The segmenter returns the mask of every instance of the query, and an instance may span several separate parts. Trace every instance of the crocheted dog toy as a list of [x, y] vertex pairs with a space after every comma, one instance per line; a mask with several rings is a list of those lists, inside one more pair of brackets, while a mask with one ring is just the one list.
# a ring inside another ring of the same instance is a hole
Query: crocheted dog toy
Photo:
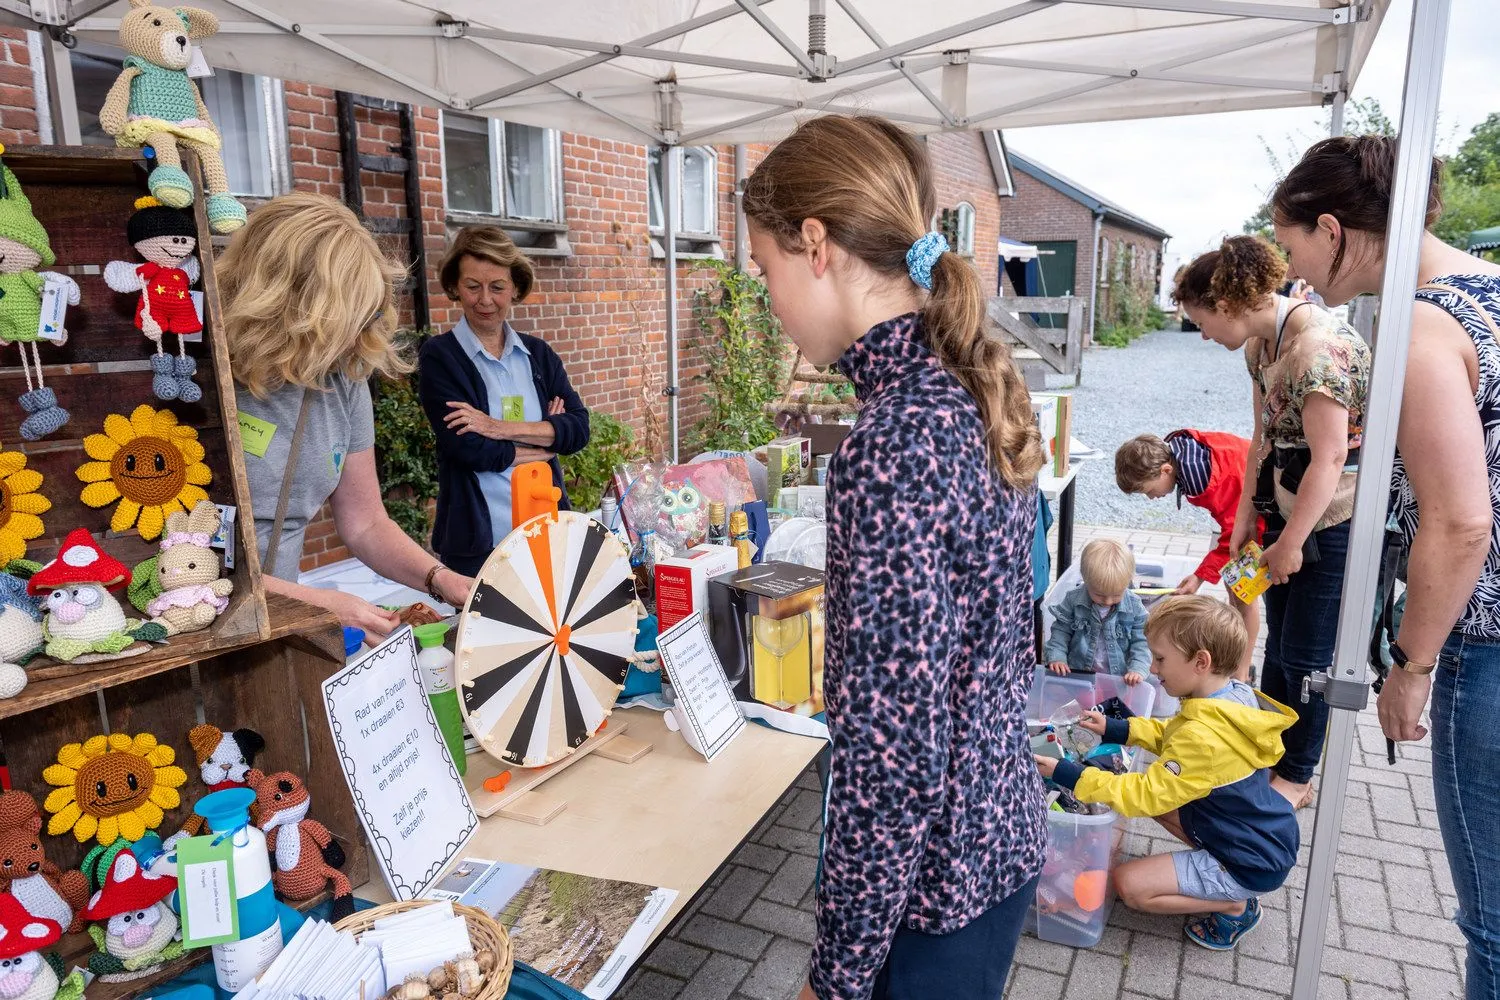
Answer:
[[156, 6], [148, 0], [130, 0], [131, 11], [120, 20], [119, 35], [122, 47], [128, 52], [122, 72], [111, 88], [99, 115], [100, 127], [122, 147], [151, 147], [157, 161], [147, 180], [150, 191], [163, 205], [186, 209], [193, 201], [195, 185], [181, 166], [179, 143], [195, 152], [204, 166], [207, 193], [206, 210], [212, 232], [230, 233], [244, 226], [247, 216], [244, 207], [231, 196], [221, 152], [222, 141], [198, 89], [186, 71], [192, 57], [192, 41], [214, 35], [219, 30], [216, 16], [197, 8]]
[[255, 790], [260, 819], [257, 825], [265, 832], [268, 846], [274, 857], [273, 883], [276, 891], [286, 900], [299, 901], [313, 898], [330, 886], [333, 895], [332, 918], [335, 922], [353, 912], [352, 886], [340, 869], [345, 861], [344, 851], [324, 825], [307, 817], [311, 802], [310, 794], [302, 780], [290, 772], [284, 771], [268, 775], [253, 769], [246, 776], [247, 784]]
[[[36, 267], [51, 267], [56, 261], [46, 232], [33, 214], [30, 203], [9, 167], [0, 163], [0, 341], [17, 344], [28, 389], [18, 399], [27, 416], [21, 423], [19, 433], [27, 441], [36, 441], [60, 429], [69, 421], [69, 413], [58, 406], [54, 391], [44, 386], [41, 360], [37, 343], [40, 339], [42, 293], [47, 280], [63, 287], [69, 306], [80, 302], [79, 286], [72, 278], [54, 271], [37, 272]], [[61, 331], [59, 343], [66, 340], [66, 331]]]
[[[156, 198], [145, 196], [134, 202], [137, 210], [127, 222], [127, 237], [145, 262], [113, 261], [105, 267], [104, 278], [110, 289], [120, 293], [139, 293], [134, 323], [157, 348], [152, 360], [154, 394], [161, 400], [179, 399], [190, 404], [201, 399], [203, 390], [191, 379], [196, 372], [196, 361], [186, 353], [182, 335], [201, 332], [202, 326], [189, 288], [200, 279], [200, 266], [195, 254], [198, 234], [193, 219], [186, 212], [162, 205]], [[178, 334], [178, 355], [174, 358], [164, 351], [162, 341], [165, 334]]]
[[84, 438], [84, 449], [89, 459], [74, 471], [79, 481], [86, 483], [79, 500], [91, 507], [103, 507], [118, 501], [110, 522], [111, 531], [124, 532], [136, 526], [142, 538], [149, 541], [158, 538], [169, 515], [180, 510], [191, 510], [198, 502], [209, 499], [205, 488], [212, 480], [212, 473], [203, 460], [206, 453], [195, 428], [181, 423], [172, 411], [141, 404], [127, 417], [112, 412], [104, 418], [103, 433], [91, 434]]
[[27, 676], [23, 666], [41, 652], [44, 644], [41, 622], [42, 614], [35, 601], [27, 592], [25, 580], [8, 572], [0, 572], [0, 698], [16, 697], [26, 687]]
[[[253, 730], [246, 728], [225, 732], [210, 724], [202, 724], [189, 729], [188, 740], [193, 749], [201, 779], [209, 792], [248, 787], [247, 776], [251, 771], [255, 756], [265, 748], [264, 738]], [[169, 849], [184, 837], [196, 836], [205, 831], [205, 819], [194, 812], [184, 824], [181, 831], [164, 841], [164, 847]], [[258, 807], [252, 803], [250, 817], [252, 824], [258, 821]]]
[[61, 958], [55, 952], [41, 953], [60, 940], [62, 929], [56, 921], [41, 915], [32, 913], [13, 895], [0, 895], [0, 998], [7, 1000], [81, 1000], [84, 986], [82, 973], [75, 969], [64, 978], [65, 968]]
[[167, 633], [163, 625], [126, 618], [120, 602], [108, 591], [120, 588], [128, 579], [127, 567], [101, 550], [86, 529], [73, 530], [65, 539], [57, 557], [32, 576], [26, 587], [31, 595], [46, 594], [46, 612], [42, 625], [46, 655], [68, 663], [88, 656], [87, 662], [145, 652], [145, 643], [166, 641]]
[[220, 525], [221, 514], [211, 501], [200, 501], [189, 514], [175, 513], [169, 517], [157, 562], [157, 572], [162, 591], [147, 607], [152, 621], [164, 627], [169, 636], [204, 629], [227, 608], [234, 581], [220, 577], [220, 559], [210, 544]]
[[94, 837], [100, 845], [112, 846], [119, 837], [135, 842], [162, 824], [165, 810], [177, 808], [181, 800], [178, 790], [186, 781], [185, 771], [174, 764], [175, 751], [148, 732], [132, 737], [121, 732], [107, 736], [97, 735], [84, 742], [67, 744], [58, 749], [57, 762], [45, 768], [41, 776], [53, 789], [44, 802], [43, 810], [51, 815], [46, 832], [55, 836], [70, 831], [80, 844]]
[[87, 931], [100, 951], [90, 958], [89, 969], [105, 982], [121, 982], [144, 977], [157, 971], [161, 965], [180, 956], [185, 951], [178, 935], [178, 918], [165, 901], [177, 887], [177, 878], [144, 870], [130, 851], [121, 851], [114, 859], [103, 887], [93, 895], [83, 915], [89, 920], [106, 922], [92, 924]]
[[80, 914], [90, 894], [87, 880], [80, 870], [63, 870], [47, 859], [41, 842], [42, 818], [35, 799], [23, 790], [0, 791], [0, 892], [8, 892], [21, 902], [29, 913], [54, 921], [71, 933], [82, 929], [83, 921]]

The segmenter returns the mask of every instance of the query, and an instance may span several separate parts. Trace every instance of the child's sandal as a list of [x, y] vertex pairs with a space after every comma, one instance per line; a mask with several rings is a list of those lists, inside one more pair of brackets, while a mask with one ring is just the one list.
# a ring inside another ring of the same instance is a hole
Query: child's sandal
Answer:
[[1222, 951], [1233, 950], [1242, 938], [1258, 925], [1261, 915], [1261, 909], [1257, 899], [1249, 899], [1244, 913], [1236, 917], [1219, 914], [1210, 914], [1187, 923], [1184, 928], [1184, 934], [1190, 941], [1209, 950]]

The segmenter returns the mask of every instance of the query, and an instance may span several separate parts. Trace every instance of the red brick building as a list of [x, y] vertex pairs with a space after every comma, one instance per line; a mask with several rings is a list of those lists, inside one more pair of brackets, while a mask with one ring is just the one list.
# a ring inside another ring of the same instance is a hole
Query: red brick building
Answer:
[[[537, 264], [537, 287], [511, 316], [516, 328], [544, 337], [558, 351], [586, 404], [620, 419], [665, 449], [666, 311], [657, 150], [641, 145], [339, 95], [326, 88], [223, 71], [198, 82], [221, 133], [233, 191], [250, 205], [295, 188], [325, 193], [357, 206], [392, 255], [426, 272], [408, 283], [401, 300], [405, 321], [446, 331], [461, 315], [434, 281], [435, 267], [452, 232], [464, 225], [495, 222], [507, 228]], [[81, 44], [53, 72], [69, 75], [76, 106], [76, 137], [68, 114], [53, 114], [41, 34], [0, 28], [0, 143], [114, 143], [98, 127], [97, 112], [120, 68], [120, 50]], [[735, 258], [735, 147], [675, 149], [671, 154], [678, 174], [680, 417], [683, 436], [704, 414], [690, 298], [706, 277], [695, 271], [696, 258]], [[997, 246], [1004, 165], [993, 137], [958, 132], [929, 138], [938, 173], [940, 212], [933, 225], [944, 225], [980, 270], [987, 288], [997, 288]], [[330, 522], [310, 525], [304, 570], [349, 557]], [[744, 171], [754, 170], [767, 146], [743, 147]], [[418, 218], [418, 242], [409, 240], [412, 214]]]
[[1111, 323], [1124, 302], [1123, 287], [1130, 287], [1137, 298], [1143, 294], [1153, 298], [1160, 284], [1164, 245], [1169, 233], [1026, 156], [1010, 151], [1008, 155], [1015, 184], [1015, 196], [1007, 203], [1002, 233], [1006, 238], [1036, 245], [1040, 252], [1037, 286], [1027, 293], [1050, 296], [1073, 295], [1091, 299], [1087, 322], [1095, 332]]

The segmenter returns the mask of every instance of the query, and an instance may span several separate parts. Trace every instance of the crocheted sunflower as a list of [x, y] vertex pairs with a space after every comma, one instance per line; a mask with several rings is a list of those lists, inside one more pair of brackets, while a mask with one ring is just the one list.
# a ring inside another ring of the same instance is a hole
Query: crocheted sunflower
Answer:
[[114, 413], [106, 416], [103, 433], [86, 436], [84, 450], [91, 459], [76, 470], [77, 477], [86, 485], [80, 499], [91, 507], [102, 507], [119, 500], [110, 524], [113, 531], [124, 532], [135, 526], [146, 541], [160, 537], [166, 518], [179, 510], [190, 511], [196, 503], [209, 497], [203, 487], [211, 483], [211, 470], [202, 462], [206, 451], [198, 441], [196, 428], [179, 424], [174, 413], [142, 404], [127, 418]]
[[0, 452], [0, 566], [25, 556], [27, 542], [44, 534], [44, 527], [39, 515], [51, 509], [51, 502], [39, 493], [43, 478], [40, 472], [26, 468], [27, 457], [19, 452]]
[[43, 804], [49, 814], [48, 833], [56, 836], [70, 830], [80, 844], [94, 837], [102, 845], [110, 845], [120, 836], [134, 842], [163, 821], [164, 811], [180, 805], [179, 789], [187, 779], [183, 769], [174, 765], [175, 751], [148, 732], [132, 736], [117, 733], [61, 746], [56, 763], [45, 768], [42, 778], [54, 788]]

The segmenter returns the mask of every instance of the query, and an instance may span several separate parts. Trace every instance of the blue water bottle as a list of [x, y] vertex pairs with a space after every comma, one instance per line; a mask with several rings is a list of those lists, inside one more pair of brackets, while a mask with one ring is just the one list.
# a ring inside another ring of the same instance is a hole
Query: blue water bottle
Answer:
[[266, 969], [282, 950], [283, 940], [265, 836], [263, 832], [250, 824], [249, 811], [256, 794], [248, 788], [233, 788], [212, 793], [199, 800], [194, 810], [215, 834], [232, 838], [234, 878], [240, 940], [212, 946], [217, 981], [221, 990], [233, 994], [245, 988]]

